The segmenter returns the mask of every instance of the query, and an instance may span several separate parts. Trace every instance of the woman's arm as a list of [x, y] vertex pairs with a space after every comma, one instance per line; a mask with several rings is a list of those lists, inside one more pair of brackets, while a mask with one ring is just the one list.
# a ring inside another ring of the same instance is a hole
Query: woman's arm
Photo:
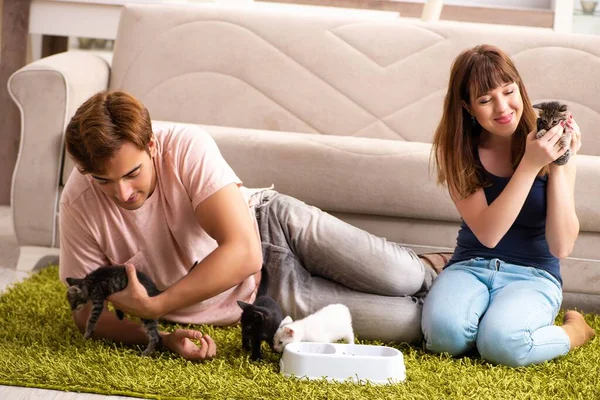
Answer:
[[527, 137], [527, 143], [525, 155], [505, 188], [497, 198], [488, 206], [483, 189], [480, 189], [473, 194], [463, 199], [458, 199], [456, 195], [451, 195], [461, 216], [480, 242], [488, 248], [494, 248], [508, 231], [513, 224], [521, 210], [531, 189], [536, 176], [543, 167], [562, 155], [567, 149], [559, 150], [555, 146], [562, 133], [562, 128], [558, 126], [548, 131], [545, 136], [539, 139], [535, 139], [535, 132], [531, 132]]
[[454, 199], [455, 204], [461, 216], [477, 238], [483, 245], [489, 248], [494, 248], [508, 231], [516, 219], [523, 206], [539, 170], [540, 169], [521, 163], [500, 195], [488, 206], [483, 189], [478, 190], [466, 198], [458, 200]]
[[567, 164], [560, 166], [551, 163], [548, 182], [547, 199], [546, 238], [551, 252], [557, 258], [565, 258], [572, 252], [574, 244], [579, 232], [580, 225], [575, 210], [574, 188], [576, 175], [576, 155], [581, 145], [581, 134], [576, 123], [574, 121], [570, 123], [570, 127], [573, 131], [572, 135], [571, 150], [571, 156]]

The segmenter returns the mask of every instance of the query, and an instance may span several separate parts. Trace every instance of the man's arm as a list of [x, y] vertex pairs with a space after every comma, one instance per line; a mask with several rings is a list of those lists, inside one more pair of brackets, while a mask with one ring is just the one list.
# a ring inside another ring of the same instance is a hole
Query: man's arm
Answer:
[[[179, 329], [172, 332], [159, 331], [161, 338], [162, 344], [171, 351], [189, 360], [196, 361], [214, 357], [216, 353], [216, 345], [212, 339], [208, 335], [204, 335], [199, 331], [188, 329]], [[126, 344], [139, 345], [146, 345], [148, 342], [148, 337], [145, 330], [142, 325], [126, 318], [119, 320], [115, 313], [108, 311], [106, 304], [99, 318], [94, 330], [93, 338], [103, 338]], [[91, 304], [87, 303], [82, 309], [73, 312], [73, 316], [76, 326], [82, 334], [85, 332], [87, 321], [89, 317], [91, 309]], [[200, 347], [193, 343], [190, 339], [194, 339], [200, 341]]]
[[[82, 217], [68, 205], [61, 203], [60, 224], [60, 275], [62, 282], [68, 277], [83, 277], [96, 266], [106, 264], [105, 256], [92, 236], [86, 229], [86, 225], [82, 221]], [[165, 347], [189, 360], [200, 360], [213, 357], [216, 353], [216, 345], [210, 337], [198, 331], [181, 329], [170, 333], [160, 332], [162, 340]], [[143, 326], [128, 319], [119, 320], [114, 313], [108, 311], [105, 307], [95, 328], [94, 337], [108, 339], [127, 344], [147, 344], [148, 340]], [[73, 312], [73, 319], [80, 332], [84, 333], [91, 308], [89, 303], [80, 310]], [[200, 348], [189, 339], [197, 339], [200, 343]]]
[[192, 305], [221, 293], [240, 283], [252, 275], [260, 271], [262, 264], [262, 255], [260, 241], [246, 203], [237, 184], [230, 184], [215, 193], [197, 206], [195, 212], [196, 218], [205, 231], [218, 242], [218, 247], [195, 267], [189, 274], [157, 297], [159, 301], [158, 314], [163, 315], [172, 311]]
[[128, 269], [129, 284], [126, 289], [110, 296], [109, 300], [122, 310], [133, 315], [151, 319], [155, 319], [170, 312], [193, 305], [219, 294], [237, 285], [252, 275], [260, 271], [262, 264], [262, 254], [259, 237], [245, 201], [237, 185], [232, 183], [217, 191], [198, 205], [195, 210], [195, 215], [203, 229], [218, 242], [218, 247], [184, 277], [157, 296], [151, 298], [137, 280], [133, 268]]
[[[115, 313], [108, 311], [106, 304], [99, 318], [94, 330], [93, 338], [104, 338], [127, 344], [137, 344], [142, 345], [148, 343], [146, 332], [142, 325], [126, 318], [119, 320]], [[82, 334], [85, 332], [87, 321], [89, 317], [91, 309], [91, 303], [88, 303], [79, 310], [73, 312], [73, 318], [77, 327]]]

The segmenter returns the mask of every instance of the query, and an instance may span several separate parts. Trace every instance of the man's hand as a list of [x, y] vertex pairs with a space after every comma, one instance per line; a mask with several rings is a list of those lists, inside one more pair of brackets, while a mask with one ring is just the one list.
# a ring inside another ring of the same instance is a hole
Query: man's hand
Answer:
[[[179, 354], [184, 358], [191, 361], [199, 361], [213, 358], [216, 354], [216, 345], [212, 338], [207, 335], [203, 335], [199, 331], [187, 329], [178, 329], [169, 333], [162, 333], [162, 342], [164, 346], [173, 352]], [[195, 339], [200, 341], [200, 347], [190, 340]]]
[[157, 319], [162, 315], [159, 310], [157, 297], [150, 297], [147, 292], [146, 288], [140, 283], [137, 277], [135, 267], [131, 264], [125, 264], [128, 280], [128, 284], [125, 289], [109, 296], [107, 300], [113, 303], [115, 308], [133, 316], [146, 319]]

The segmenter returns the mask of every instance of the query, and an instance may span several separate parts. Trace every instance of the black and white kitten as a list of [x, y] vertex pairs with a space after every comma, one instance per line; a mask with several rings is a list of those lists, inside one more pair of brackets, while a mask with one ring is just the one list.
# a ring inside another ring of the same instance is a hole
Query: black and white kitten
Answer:
[[[533, 107], [540, 110], [537, 121], [537, 130], [536, 139], [543, 137], [547, 131], [558, 124], [563, 121], [567, 121], [569, 113], [567, 105], [556, 101], [552, 101], [548, 102], [544, 102], [534, 105]], [[571, 144], [572, 133], [570, 128], [565, 123], [564, 132], [558, 142], [561, 147], [570, 146]], [[567, 163], [570, 157], [570, 148], [564, 154], [553, 162], [558, 165], [563, 165]]]
[[[66, 279], [69, 286], [67, 290], [67, 298], [72, 311], [81, 309], [88, 301], [92, 301], [92, 308], [87, 323], [84, 339], [88, 339], [92, 334], [99, 317], [104, 307], [104, 302], [106, 298], [112, 294], [125, 289], [128, 283], [127, 273], [124, 266], [118, 265], [111, 265], [98, 268], [82, 279], [74, 278], [70, 277]], [[151, 354], [156, 348], [160, 342], [160, 336], [158, 330], [158, 320], [142, 319], [149, 341], [147, 348], [143, 351], [142, 355], [147, 356]], [[136, 271], [137, 277], [140, 282], [146, 289], [149, 296], [154, 297], [162, 292], [154, 284], [150, 277], [140, 271]], [[122, 320], [125, 314], [122, 311], [116, 310], [117, 317]]]
[[241, 324], [242, 328], [242, 348], [245, 350], [251, 350], [251, 359], [255, 361], [262, 359], [261, 344], [265, 340], [274, 351], [273, 340], [274, 336], [283, 318], [283, 313], [280, 307], [270, 296], [266, 295], [266, 290], [268, 282], [267, 269], [263, 267], [261, 271], [261, 281], [255, 302], [251, 304], [237, 300], [238, 305], [242, 308]]

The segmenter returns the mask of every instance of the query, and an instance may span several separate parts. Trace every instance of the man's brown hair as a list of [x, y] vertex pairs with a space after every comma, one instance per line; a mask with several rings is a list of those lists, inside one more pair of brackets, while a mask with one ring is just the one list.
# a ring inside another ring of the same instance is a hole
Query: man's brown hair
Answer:
[[[450, 192], [461, 198], [465, 198], [486, 185], [477, 154], [481, 131], [481, 126], [472, 122], [471, 115], [465, 108], [463, 104], [470, 105], [471, 99], [475, 99], [503, 84], [515, 82], [518, 86], [523, 103], [523, 113], [511, 141], [511, 163], [515, 170], [524, 155], [527, 135], [536, 128], [536, 115], [522, 80], [514, 64], [508, 55], [495, 46], [483, 44], [463, 51], [455, 60], [451, 69], [448, 89], [444, 102], [442, 118], [436, 130], [433, 142], [432, 153], [438, 171], [438, 183], [447, 185]], [[543, 174], [549, 171], [547, 167], [541, 170]]]
[[148, 146], [153, 134], [149, 113], [142, 103], [132, 96], [122, 91], [103, 91], [94, 95], [80, 106], [68, 124], [65, 135], [66, 149], [77, 165], [78, 169], [83, 173], [104, 173], [106, 161], [115, 155], [122, 145], [126, 142], [131, 142], [140, 150], [149, 151]]

